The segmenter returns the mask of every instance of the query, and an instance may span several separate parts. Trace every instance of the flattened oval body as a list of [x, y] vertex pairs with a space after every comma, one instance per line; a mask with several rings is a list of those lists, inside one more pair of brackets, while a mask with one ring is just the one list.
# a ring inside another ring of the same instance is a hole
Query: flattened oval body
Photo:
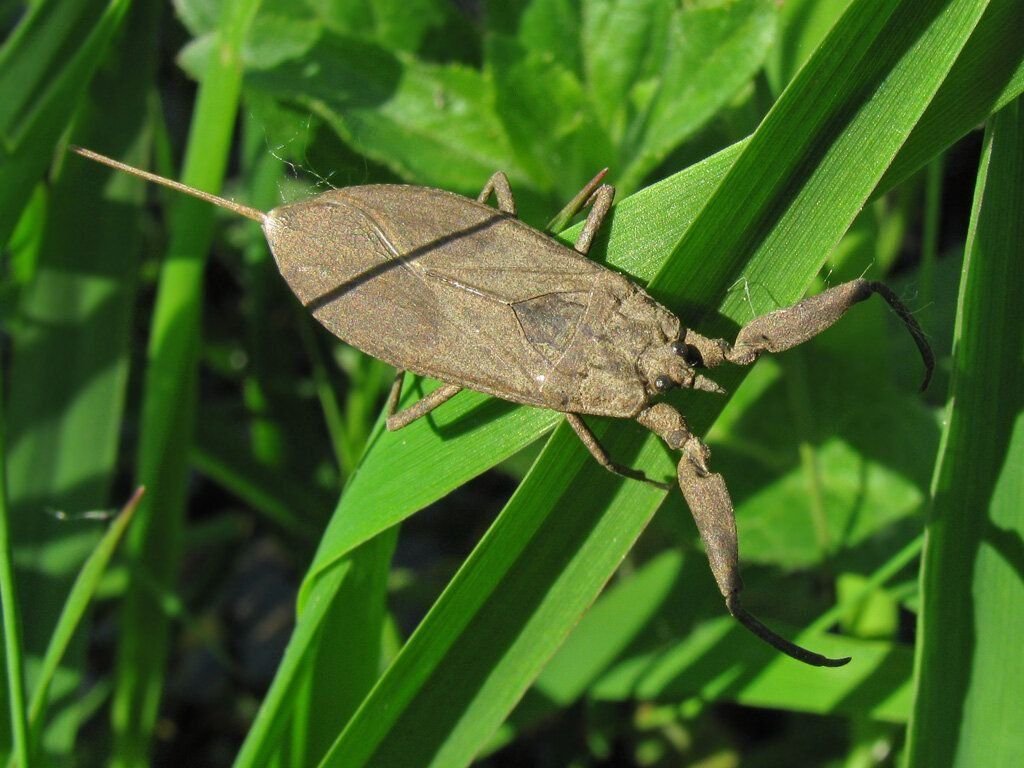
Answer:
[[650, 348], [678, 337], [679, 321], [632, 282], [497, 209], [440, 189], [395, 185], [374, 185], [341, 189], [271, 211], [263, 227], [281, 273], [300, 300], [335, 336], [396, 367], [509, 400], [563, 411], [632, 417], [645, 405], [652, 390], [639, 373], [636, 362]]

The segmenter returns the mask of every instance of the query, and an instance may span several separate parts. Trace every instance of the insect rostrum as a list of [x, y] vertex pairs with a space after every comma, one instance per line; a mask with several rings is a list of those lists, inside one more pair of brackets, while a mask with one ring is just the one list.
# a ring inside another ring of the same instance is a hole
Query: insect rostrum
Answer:
[[[630, 478], [668, 487], [611, 460], [583, 419], [584, 414], [635, 419], [681, 453], [677, 471], [678, 484], [698, 526], [713, 573], [730, 613], [759, 637], [795, 659], [817, 666], [840, 666], [850, 658], [833, 659], [802, 649], [772, 632], [741, 607], [738, 544], [732, 503], [722, 476], [711, 471], [709, 451], [673, 406], [652, 400], [672, 387], [722, 392], [703, 372], [724, 363], [751, 365], [763, 352], [779, 352], [808, 340], [833, 324], [853, 305], [877, 293], [894, 309], [911, 333], [925, 362], [925, 387], [935, 362], [921, 329], [903, 303], [883, 284], [859, 278], [749, 322], [732, 342], [708, 338], [690, 329], [631, 280], [585, 257], [612, 203], [614, 192], [599, 173], [548, 226], [556, 230], [586, 205], [591, 209], [573, 249], [516, 219], [514, 198], [504, 173], [494, 173], [475, 201], [438, 189], [399, 185], [371, 185], [337, 189], [266, 213], [199, 191], [80, 148], [72, 148], [81, 155], [203, 199], [260, 222], [282, 276], [305, 307], [337, 337], [399, 369], [387, 402], [387, 428], [394, 431], [427, 414], [466, 387], [514, 402], [561, 411], [595, 459], [607, 469]], [[405, 371], [440, 379], [444, 384], [407, 409], [396, 410]], [[485, 204], [493, 194], [498, 208]]]

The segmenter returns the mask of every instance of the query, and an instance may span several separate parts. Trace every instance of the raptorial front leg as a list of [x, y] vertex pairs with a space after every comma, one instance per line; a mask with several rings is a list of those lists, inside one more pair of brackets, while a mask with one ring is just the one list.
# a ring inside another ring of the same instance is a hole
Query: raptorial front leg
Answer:
[[761, 639], [792, 658], [814, 666], [836, 667], [846, 664], [850, 658], [829, 658], [800, 647], [774, 633], [742, 607], [738, 596], [744, 586], [740, 577], [738, 543], [733, 505], [722, 475], [711, 472], [708, 463], [711, 452], [691, 431], [680, 413], [666, 403], [658, 403], [642, 411], [637, 420], [656, 433], [672, 448], [683, 452], [677, 471], [679, 485], [696, 523], [708, 557], [711, 569], [731, 615]]
[[859, 278], [836, 286], [788, 307], [771, 312], [754, 319], [741, 329], [733, 346], [720, 339], [709, 339], [693, 331], [687, 330], [684, 342], [699, 352], [705, 366], [713, 367], [725, 360], [740, 365], [752, 364], [763, 352], [781, 352], [802, 343], [819, 334], [831, 326], [854, 305], [876, 294], [883, 298], [904, 323], [916, 343], [925, 365], [925, 375], [921, 390], [928, 386], [934, 367], [934, 357], [923, 331], [909, 310], [888, 286], [882, 283]]
[[663, 490], [671, 489], [671, 484], [657, 481], [650, 478], [642, 471], [630, 468], [613, 461], [607, 452], [590, 429], [579, 415], [570, 413], [565, 415], [568, 422], [577, 434], [583, 444], [599, 464], [606, 469], [614, 473], [627, 478], [641, 481], [657, 487]]
[[478, 196], [477, 201], [485, 204], [493, 192], [495, 196], [500, 211], [513, 215], [517, 213], [514, 197], [506, 173], [498, 171], [491, 176]]
[[405, 409], [398, 411], [397, 407], [405, 374], [405, 370], [398, 370], [390, 391], [386, 405], [386, 428], [390, 431], [395, 431], [424, 416], [448, 400], [460, 391], [461, 387], [450, 384], [444, 384]]

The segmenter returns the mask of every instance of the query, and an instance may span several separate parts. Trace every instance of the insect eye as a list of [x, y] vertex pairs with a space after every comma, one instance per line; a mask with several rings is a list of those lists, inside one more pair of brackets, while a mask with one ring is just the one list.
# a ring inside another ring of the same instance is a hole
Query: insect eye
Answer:
[[654, 384], [656, 389], [660, 392], [668, 391], [674, 384], [671, 378], [665, 375], [659, 375], [655, 380]]
[[682, 358], [686, 364], [692, 367], [697, 367], [702, 365], [702, 359], [698, 350], [694, 347], [686, 344], [680, 341], [672, 342], [672, 349], [674, 353]]

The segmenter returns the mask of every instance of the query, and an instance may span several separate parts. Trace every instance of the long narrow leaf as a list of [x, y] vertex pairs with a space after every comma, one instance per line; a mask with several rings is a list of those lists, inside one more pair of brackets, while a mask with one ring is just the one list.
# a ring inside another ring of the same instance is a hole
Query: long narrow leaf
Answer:
[[[34, 668], [52, 641], [52, 633], [77, 572], [100, 537], [96, 527], [73, 520], [75, 511], [108, 507], [122, 437], [136, 279], [143, 238], [140, 223], [144, 186], [138, 179], [113, 175], [97, 165], [69, 159], [62, 162], [48, 190], [49, 203], [33, 278], [18, 295], [17, 314], [10, 330], [10, 434], [9, 479], [24, 600], [33, 607], [25, 616], [25, 647]], [[154, 43], [160, 10], [149, 4], [136, 4], [125, 19], [124, 27], [84, 97], [71, 132], [72, 140], [134, 163], [141, 163], [148, 147], [147, 104], [156, 66]], [[60, 718], [49, 719], [45, 737], [46, 759], [60, 761], [73, 751], [80, 716], [72, 694], [81, 688], [87, 636], [81, 632], [64, 655], [51, 692], [54, 701], [68, 702]], [[66, 510], [72, 520], [59, 521], [47, 509]], [[115, 88], [120, 98], [109, 98]]]
[[30, 767], [25, 680], [25, 662], [22, 650], [21, 622], [15, 582], [9, 519], [9, 511], [6, 476], [5, 416], [3, 406], [3, 376], [0, 374], [0, 609], [2, 613], [7, 685], [8, 713], [13, 739], [13, 753], [20, 766]]
[[35, 5], [0, 52], [0, 131], [0, 243], [5, 243], [34, 186], [50, 162], [53, 148], [73, 113], [88, 82], [102, 58], [129, 5], [128, 0], [78, 0], [72, 5], [56, 0]]
[[[212, 233], [213, 209], [192, 198], [176, 200], [173, 212], [171, 245], [161, 273], [157, 303], [151, 331], [139, 461], [139, 478], [150, 491], [138, 511], [138, 519], [129, 537], [129, 552], [135, 568], [146, 572], [146, 577], [133, 580], [126, 596], [118, 656], [112, 719], [115, 733], [114, 764], [123, 767], [147, 765], [149, 745], [161, 696], [168, 643], [168, 620], [145, 585], [147, 580], [164, 589], [172, 588], [177, 571], [187, 471], [187, 454], [193, 429], [203, 268]], [[260, 0], [233, 0], [224, 8], [218, 45], [202, 84], [192, 126], [182, 181], [200, 189], [218, 189], [224, 174], [235, 119], [242, 74], [241, 49]]]
[[141, 500], [144, 489], [139, 488], [133, 495], [113, 522], [83, 566], [69, 593], [62, 612], [53, 630], [51, 640], [41, 663], [29, 707], [29, 723], [33, 745], [37, 745], [43, 724], [51, 684], [75, 633], [82, 621], [110, 561]]
[[917, 690], [909, 737], [909, 766], [1016, 765], [1024, 760], [1024, 741], [1018, 728], [1017, 703], [1024, 684], [1024, 667], [1020, 662], [1021, 638], [1024, 634], [1024, 568], [1021, 543], [1024, 532], [1024, 367], [1024, 325], [1021, 321], [1020, 298], [1024, 290], [1021, 249], [1024, 238], [1024, 103], [1019, 99], [997, 114], [989, 124], [976, 190], [962, 276], [954, 346], [951, 395], [936, 475], [921, 579], [923, 599], [919, 623], [920, 640], [917, 664]]

